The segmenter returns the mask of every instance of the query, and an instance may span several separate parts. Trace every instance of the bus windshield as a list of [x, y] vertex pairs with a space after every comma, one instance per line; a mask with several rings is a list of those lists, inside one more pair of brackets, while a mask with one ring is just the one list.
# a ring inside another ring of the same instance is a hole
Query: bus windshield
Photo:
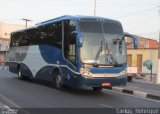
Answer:
[[126, 64], [126, 48], [124, 39], [123, 30], [121, 26], [121, 24], [115, 22], [107, 21], [102, 22], [98, 21], [85, 21], [83, 20], [79, 22], [79, 30], [84, 34], [83, 41], [83, 45], [80, 50], [80, 54], [82, 63], [86, 64], [107, 65], [113, 66], [117, 65], [121, 65]]

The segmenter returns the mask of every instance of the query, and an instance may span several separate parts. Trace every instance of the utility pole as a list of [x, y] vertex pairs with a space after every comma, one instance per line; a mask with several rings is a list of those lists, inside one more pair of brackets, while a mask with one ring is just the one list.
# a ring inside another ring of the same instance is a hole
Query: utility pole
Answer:
[[[158, 13], [159, 13], [159, 39], [158, 52], [158, 68], [157, 79], [157, 83], [160, 83], [160, 9]], [[158, 7], [160, 7], [159, 5]]]
[[95, 0], [94, 7], [94, 16], [96, 16], [96, 0]]
[[33, 21], [28, 19], [23, 18], [22, 20], [25, 21], [25, 28], [27, 28], [27, 24], [29, 21]]

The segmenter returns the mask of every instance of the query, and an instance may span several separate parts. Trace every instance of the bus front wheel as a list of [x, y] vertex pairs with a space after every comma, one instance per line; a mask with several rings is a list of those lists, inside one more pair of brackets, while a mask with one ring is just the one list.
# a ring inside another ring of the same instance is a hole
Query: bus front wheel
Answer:
[[59, 71], [55, 71], [57, 72], [54, 72], [54, 87], [57, 89], [62, 90], [63, 88], [63, 81], [61, 73]]

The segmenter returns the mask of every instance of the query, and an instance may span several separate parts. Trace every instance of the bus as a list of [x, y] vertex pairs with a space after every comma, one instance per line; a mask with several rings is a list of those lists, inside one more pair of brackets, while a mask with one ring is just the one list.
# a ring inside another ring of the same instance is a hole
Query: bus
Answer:
[[127, 52], [125, 42], [123, 29], [121, 23], [118, 21], [100, 17], [92, 16], [72, 16], [66, 15], [39, 23], [32, 27], [22, 30], [16, 31], [11, 33], [10, 49], [9, 49], [7, 65], [9, 66], [9, 71], [17, 74], [20, 79], [27, 77], [31, 79], [38, 79], [52, 82], [54, 87], [58, 89], [62, 89], [65, 86], [77, 88], [91, 88], [95, 91], [101, 91], [104, 87], [121, 86], [125, 86], [127, 81]]

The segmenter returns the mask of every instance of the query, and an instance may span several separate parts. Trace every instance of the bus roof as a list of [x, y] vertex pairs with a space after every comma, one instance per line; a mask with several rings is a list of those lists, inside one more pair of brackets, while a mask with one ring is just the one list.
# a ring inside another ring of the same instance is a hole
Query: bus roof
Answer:
[[48, 23], [50, 23], [56, 21], [68, 19], [79, 20], [84, 19], [88, 19], [93, 20], [91, 19], [96, 20], [107, 20], [119, 22], [120, 21], [113, 20], [108, 18], [93, 16], [85, 16], [79, 15], [75, 16], [69, 15], [66, 15], [56, 18], [45, 21], [35, 24], [38, 25], [42, 25]]
[[108, 18], [93, 16], [85, 16], [79, 15], [75, 16], [71, 15], [65, 15], [60, 17], [59, 17], [48, 20], [35, 24], [35, 26], [20, 30], [12, 32], [11, 34], [18, 32], [21, 32], [27, 30], [36, 28], [40, 26], [44, 25], [58, 21], [67, 19], [78, 20], [84, 20], [82, 19], [86, 20], [84, 19], [89, 20], [106, 20], [115, 22], [120, 23], [119, 21], [113, 20]]

